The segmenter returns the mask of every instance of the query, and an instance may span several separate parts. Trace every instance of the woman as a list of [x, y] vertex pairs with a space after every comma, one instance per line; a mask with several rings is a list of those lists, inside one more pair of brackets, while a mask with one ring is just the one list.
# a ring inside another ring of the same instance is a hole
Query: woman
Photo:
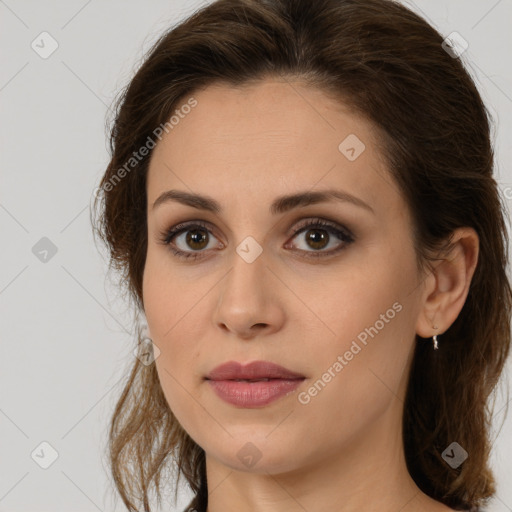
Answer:
[[488, 399], [495, 388], [509, 351], [512, 293], [505, 271], [508, 241], [504, 213], [493, 172], [488, 113], [455, 48], [422, 19], [398, 3], [383, 0], [220, 0], [202, 9], [159, 39], [120, 99], [111, 137], [112, 158], [100, 185], [98, 232], [110, 249], [112, 265], [121, 271], [136, 306], [147, 322], [127, 383], [115, 410], [110, 429], [110, 460], [115, 484], [128, 510], [150, 510], [149, 495], [153, 485], [160, 503], [161, 474], [174, 460], [196, 496], [187, 510], [236, 511], [354, 510], [415, 511], [479, 510], [496, 490], [488, 461], [490, 452]]

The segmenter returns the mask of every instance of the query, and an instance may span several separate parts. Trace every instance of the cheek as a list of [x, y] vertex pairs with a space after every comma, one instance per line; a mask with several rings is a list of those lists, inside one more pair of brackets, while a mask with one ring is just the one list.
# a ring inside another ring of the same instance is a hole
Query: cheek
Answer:
[[187, 317], [185, 305], [189, 302], [186, 298], [187, 290], [183, 290], [180, 294], [176, 294], [176, 283], [163, 263], [161, 257], [156, 258], [150, 249], [147, 256], [143, 280], [143, 298], [145, 314], [151, 338], [161, 352], [155, 362], [161, 381], [165, 382], [175, 375], [180, 366], [176, 364], [183, 356], [183, 351], [187, 345], [182, 342], [181, 330]]
[[199, 365], [197, 361], [200, 355], [199, 344], [200, 340], [204, 338], [205, 309], [207, 302], [205, 295], [205, 288], [201, 281], [185, 282], [178, 267], [169, 265], [169, 257], [159, 251], [149, 249], [143, 280], [143, 297], [145, 314], [152, 340], [161, 352], [156, 361], [157, 368], [162, 375], [167, 374], [166, 382], [170, 379], [168, 386], [173, 387], [171, 375], [181, 382], [194, 377]]
[[194, 314], [192, 307], [194, 299], [198, 300], [199, 294], [196, 287], [183, 283], [183, 278], [180, 279], [179, 271], [175, 270], [170, 264], [171, 255], [167, 255], [163, 249], [150, 247], [147, 254], [142, 286], [144, 309], [152, 337], [164, 344], [167, 339], [171, 339], [176, 331], [180, 329], [180, 324], [187, 316], [188, 309], [190, 314]]
[[198, 376], [195, 372], [200, 365], [200, 352], [197, 340], [201, 339], [198, 332], [193, 331], [199, 327], [197, 320], [202, 305], [193, 287], [181, 287], [180, 293], [176, 293], [176, 280], [162, 264], [157, 263], [148, 255], [143, 282], [144, 309], [152, 340], [161, 352], [155, 361], [158, 375], [164, 396], [175, 417], [187, 432], [194, 432], [194, 425], [205, 423], [200, 410], [195, 411], [196, 397], [192, 398], [193, 389]]
[[407, 370], [407, 365], [414, 337], [414, 327], [411, 317], [412, 312], [409, 304], [394, 300], [394, 296], [383, 293], [380, 301], [373, 297], [371, 303], [368, 299], [360, 303], [356, 300], [346, 304], [344, 311], [332, 316], [330, 320], [330, 327], [334, 332], [316, 339], [314, 343], [309, 342], [307, 348], [302, 350], [311, 370], [313, 388], [309, 388], [303, 402], [320, 394], [327, 402], [336, 403], [346, 412], [357, 415], [378, 406], [381, 400], [388, 401], [398, 390], [401, 381]]
[[375, 334], [375, 328], [384, 337], [393, 330], [400, 332], [399, 326], [403, 324], [404, 317], [411, 314], [406, 307], [412, 297], [410, 293], [411, 273], [406, 261], [395, 266], [371, 264], [369, 261], [365, 261], [356, 268], [348, 265], [318, 279], [304, 279], [294, 288], [298, 296], [306, 298], [305, 302], [311, 307], [296, 320], [303, 324], [306, 316], [311, 322], [311, 334], [305, 338], [318, 339], [319, 334], [325, 341], [327, 346], [331, 345], [338, 350], [343, 348], [359, 335], [362, 342], [371, 336], [368, 331]]
[[[296, 410], [304, 438], [317, 439], [319, 431], [324, 439], [322, 455], [326, 455], [348, 442], [382, 417], [392, 404], [399, 405], [404, 402], [407, 376], [414, 333], [411, 317], [410, 303], [393, 301], [394, 294], [382, 293], [380, 302], [374, 295], [371, 302], [347, 302], [343, 313], [332, 319], [336, 334], [321, 344], [322, 350], [312, 344], [305, 353], [313, 370], [312, 377], [297, 398], [300, 404]], [[282, 443], [287, 442], [283, 436]]]
[[373, 259], [360, 262], [357, 268], [345, 273], [340, 271], [339, 278], [331, 280], [322, 289], [322, 293], [315, 292], [310, 283], [303, 281], [303, 293], [310, 298], [312, 304], [321, 306], [316, 308], [316, 337], [313, 330], [304, 337], [306, 344], [302, 351], [315, 378], [321, 380], [318, 387], [323, 390], [322, 383], [329, 381], [331, 399], [352, 414], [360, 414], [362, 403], [371, 411], [372, 407], [379, 407], [379, 400], [387, 401], [392, 395], [389, 390], [397, 391], [407, 370], [409, 357], [414, 343], [416, 306], [411, 288], [416, 276], [414, 258], [397, 254], [393, 248]]

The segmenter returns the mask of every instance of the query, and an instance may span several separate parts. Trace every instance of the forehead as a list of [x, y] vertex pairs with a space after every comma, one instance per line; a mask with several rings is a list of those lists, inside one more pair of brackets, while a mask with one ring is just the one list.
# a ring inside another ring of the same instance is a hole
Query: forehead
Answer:
[[[366, 202], [381, 201], [386, 193], [396, 193], [377, 145], [377, 132], [370, 122], [350, 112], [344, 104], [329, 97], [319, 90], [296, 82], [265, 80], [238, 87], [222, 84], [211, 85], [192, 94], [197, 104], [166, 133], [153, 151], [148, 178], [148, 203], [151, 204], [162, 190], [174, 188], [219, 196], [221, 200], [235, 201], [242, 190], [245, 200], [261, 201], [263, 197], [273, 198], [278, 195], [319, 188], [335, 186], [342, 187], [354, 195], [364, 196]], [[185, 98], [181, 104], [185, 104], [189, 98]]]

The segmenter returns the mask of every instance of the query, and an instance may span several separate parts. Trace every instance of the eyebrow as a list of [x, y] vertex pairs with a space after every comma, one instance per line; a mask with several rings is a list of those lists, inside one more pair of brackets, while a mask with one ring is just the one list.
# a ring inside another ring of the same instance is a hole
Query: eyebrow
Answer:
[[[323, 202], [327, 202], [335, 200], [349, 203], [362, 208], [374, 214], [373, 208], [362, 200], [344, 191], [332, 189], [312, 192], [308, 191], [277, 197], [270, 206], [270, 213], [274, 215], [281, 214], [293, 209]], [[162, 193], [154, 202], [152, 208], [153, 210], [165, 203], [172, 201], [180, 203], [200, 210], [204, 210], [218, 214], [222, 212], [222, 207], [216, 200], [210, 197], [178, 190], [169, 190]]]

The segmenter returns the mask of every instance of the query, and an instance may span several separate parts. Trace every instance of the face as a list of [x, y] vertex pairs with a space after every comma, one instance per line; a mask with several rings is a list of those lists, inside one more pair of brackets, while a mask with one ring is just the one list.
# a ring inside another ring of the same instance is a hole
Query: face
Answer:
[[[163, 391], [173, 413], [191, 438], [205, 450], [208, 459], [238, 470], [274, 473], [294, 470], [342, 453], [369, 434], [390, 429], [389, 410], [395, 410], [393, 427], [399, 427], [401, 402], [414, 343], [421, 289], [413, 246], [411, 221], [406, 204], [387, 171], [371, 124], [322, 92], [305, 85], [268, 80], [238, 88], [222, 85], [209, 86], [193, 95], [197, 103], [157, 144], [150, 162], [147, 181], [148, 248], [143, 283], [143, 301], [151, 338], [161, 352], [155, 362]], [[226, 362], [269, 361], [292, 371], [302, 379], [248, 383], [213, 383], [205, 378], [218, 366]], [[286, 196], [337, 191], [331, 196], [284, 200]], [[251, 466], [244, 454], [255, 455], [259, 463]], [[215, 391], [222, 388], [231, 396], [228, 402]], [[203, 196], [216, 205], [189, 197], [184, 194]], [[183, 194], [165, 194], [172, 190]]]

